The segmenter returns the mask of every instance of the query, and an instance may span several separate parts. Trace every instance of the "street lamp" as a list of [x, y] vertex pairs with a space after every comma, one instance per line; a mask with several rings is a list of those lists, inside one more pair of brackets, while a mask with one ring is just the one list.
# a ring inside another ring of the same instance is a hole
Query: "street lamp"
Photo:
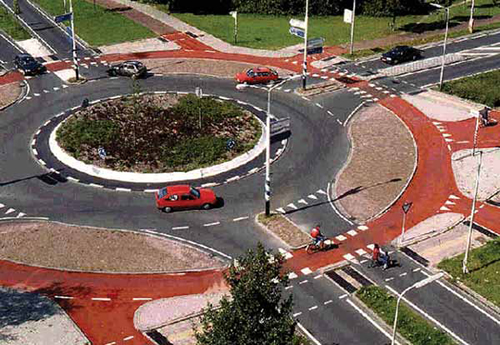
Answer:
[[[271, 132], [270, 123], [271, 113], [270, 109], [271, 103], [271, 92], [278, 87], [291, 80], [296, 79], [301, 77], [301, 75], [295, 75], [287, 78], [267, 89], [268, 94], [267, 101], [266, 126], [266, 163], [265, 186], [265, 215], [268, 216], [270, 215], [270, 197], [271, 193], [270, 178], [270, 160]], [[255, 86], [246, 84], [239, 84], [235, 87], [239, 90], [242, 90], [248, 87], [252, 87], [261, 89]]]
[[392, 342], [391, 345], [395, 345], [396, 327], [397, 325], [398, 313], [400, 302], [404, 294], [410, 290], [415, 288], [416, 289], [420, 288], [432, 282], [441, 278], [444, 274], [443, 273], [439, 273], [432, 276], [430, 276], [414, 284], [407, 288], [399, 295], [396, 308], [394, 321], [393, 328]]
[[449, 15], [449, 7], [445, 7], [441, 5], [434, 3], [430, 3], [430, 5], [441, 9], [445, 9], [446, 17], [446, 25], [444, 41], [443, 47], [443, 51], [441, 69], [440, 75], [439, 90], [441, 91], [442, 89], [444, 73], [445, 60], [448, 31]]
[[308, 12], [309, 2], [310, 1], [306, 0], [305, 19], [304, 43], [303, 66], [302, 85], [302, 89], [306, 90], [307, 78], [307, 54], [308, 26]]

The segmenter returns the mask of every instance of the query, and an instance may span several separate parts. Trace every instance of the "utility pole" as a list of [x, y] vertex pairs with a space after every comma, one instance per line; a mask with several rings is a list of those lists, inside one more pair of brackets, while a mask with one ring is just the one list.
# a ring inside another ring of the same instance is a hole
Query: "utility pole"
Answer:
[[472, 0], [471, 3], [471, 7], [470, 18], [468, 28], [470, 33], [473, 33], [474, 29], [474, 18], [475, 4], [475, 0]]
[[354, 37], [355, 15], [356, 7], [356, 0], [353, 0], [353, 6], [351, 22], [351, 32], [350, 36], [351, 40], [350, 47], [350, 55], [354, 54], [353, 53]]

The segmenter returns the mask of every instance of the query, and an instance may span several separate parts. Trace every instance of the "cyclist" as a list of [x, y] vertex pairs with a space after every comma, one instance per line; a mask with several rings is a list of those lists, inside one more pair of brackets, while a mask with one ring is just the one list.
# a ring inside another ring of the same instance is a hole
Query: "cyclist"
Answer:
[[325, 236], [322, 235], [320, 229], [320, 225], [318, 224], [311, 230], [310, 234], [313, 239], [315, 245], [319, 247], [321, 247], [322, 244], [325, 239]]
[[376, 265], [379, 264], [380, 256], [380, 249], [378, 244], [374, 244], [374, 248], [372, 254], [372, 265]]

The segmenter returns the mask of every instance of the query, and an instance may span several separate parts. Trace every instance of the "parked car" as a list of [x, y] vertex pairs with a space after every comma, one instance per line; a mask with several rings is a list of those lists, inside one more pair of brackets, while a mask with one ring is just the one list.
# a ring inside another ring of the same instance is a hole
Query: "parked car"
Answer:
[[157, 208], [167, 213], [177, 209], [186, 209], [201, 208], [207, 210], [217, 205], [217, 197], [213, 190], [208, 188], [196, 188], [189, 185], [174, 185], [172, 186], [168, 186], [159, 190], [155, 195]]
[[397, 46], [382, 55], [381, 60], [386, 63], [393, 65], [408, 61], [414, 61], [418, 59], [422, 58], [421, 51], [415, 48], [407, 46]]
[[279, 77], [277, 71], [270, 68], [264, 67], [259, 67], [255, 68], [251, 68], [245, 71], [236, 74], [235, 78], [238, 83], [244, 83], [253, 84], [266, 83], [277, 80]]
[[127, 76], [133, 78], [138, 78], [142, 77], [146, 74], [147, 70], [146, 66], [142, 62], [136, 61], [127, 61], [111, 65], [107, 71], [109, 76], [116, 76], [118, 75], [123, 76]]
[[19, 54], [15, 57], [14, 62], [15, 68], [21, 71], [25, 75], [35, 75], [46, 71], [46, 67], [36, 60], [31, 55], [27, 53], [22, 53], [24, 54]]

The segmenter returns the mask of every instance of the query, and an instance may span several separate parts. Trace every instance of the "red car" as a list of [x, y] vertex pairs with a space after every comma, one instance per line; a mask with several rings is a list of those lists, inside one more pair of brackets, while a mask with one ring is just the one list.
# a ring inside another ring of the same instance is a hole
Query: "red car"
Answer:
[[277, 80], [279, 76], [275, 70], [265, 67], [258, 67], [256, 68], [252, 68], [242, 72], [236, 74], [236, 79], [238, 83], [246, 83], [251, 84], [266, 83]]
[[207, 210], [215, 206], [217, 202], [217, 198], [213, 190], [206, 188], [195, 188], [188, 185], [175, 185], [173, 186], [168, 186], [159, 190], [155, 195], [156, 201], [156, 205], [158, 209], [168, 213], [175, 209], [180, 209], [201, 208]]

